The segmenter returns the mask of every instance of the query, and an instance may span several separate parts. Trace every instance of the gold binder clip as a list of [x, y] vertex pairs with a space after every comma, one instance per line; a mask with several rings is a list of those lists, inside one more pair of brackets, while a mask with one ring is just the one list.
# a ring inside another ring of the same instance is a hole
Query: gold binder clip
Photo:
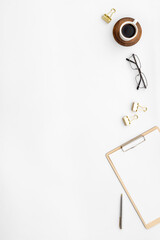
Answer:
[[126, 126], [130, 125], [132, 121], [138, 119], [138, 115], [133, 115], [135, 116], [127, 117], [129, 116], [124, 116], [123, 119], [123, 121]]
[[116, 11], [113, 7], [109, 12], [108, 14], [104, 14], [102, 17], [102, 19], [108, 23], [113, 19], [111, 18], [112, 16]]
[[146, 112], [147, 111], [147, 107], [140, 106], [140, 104], [136, 102], [135, 101], [132, 105], [132, 111], [134, 112], [141, 111]]

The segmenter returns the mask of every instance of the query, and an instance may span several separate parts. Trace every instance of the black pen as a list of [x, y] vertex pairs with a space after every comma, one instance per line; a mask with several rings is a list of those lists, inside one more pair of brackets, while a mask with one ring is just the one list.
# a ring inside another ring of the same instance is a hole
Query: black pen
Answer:
[[122, 229], [122, 215], [123, 201], [123, 196], [121, 193], [120, 204], [120, 211], [119, 224], [119, 228]]

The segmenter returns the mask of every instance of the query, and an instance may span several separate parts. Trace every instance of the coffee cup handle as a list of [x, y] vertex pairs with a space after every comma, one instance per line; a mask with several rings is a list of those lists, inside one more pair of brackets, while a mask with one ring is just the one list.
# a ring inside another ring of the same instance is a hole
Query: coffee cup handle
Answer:
[[136, 24], [138, 21], [135, 19], [134, 18], [133, 24], [137, 25]]

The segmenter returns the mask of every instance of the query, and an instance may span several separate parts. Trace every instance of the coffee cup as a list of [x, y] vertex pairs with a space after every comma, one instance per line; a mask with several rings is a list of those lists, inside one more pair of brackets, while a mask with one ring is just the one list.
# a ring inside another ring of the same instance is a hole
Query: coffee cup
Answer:
[[132, 21], [134, 22], [130, 21], [125, 21], [120, 27], [119, 34], [121, 39], [125, 41], [129, 41], [133, 39], [137, 36], [138, 32], [138, 28], [136, 24], [137, 22], [137, 20]]

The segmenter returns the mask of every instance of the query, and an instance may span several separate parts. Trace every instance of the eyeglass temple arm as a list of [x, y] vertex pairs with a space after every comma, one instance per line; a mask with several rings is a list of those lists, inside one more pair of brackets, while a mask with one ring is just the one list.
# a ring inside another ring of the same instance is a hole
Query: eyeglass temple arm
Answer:
[[144, 87], [147, 88], [147, 87], [144, 81], [143, 77], [141, 73], [141, 70], [139, 74], [140, 74], [140, 80], [137, 86], [137, 91], [139, 89], [141, 81], [143, 81]]
[[135, 64], [136, 66], [137, 64], [135, 62], [127, 58], [126, 59], [126, 60]]

